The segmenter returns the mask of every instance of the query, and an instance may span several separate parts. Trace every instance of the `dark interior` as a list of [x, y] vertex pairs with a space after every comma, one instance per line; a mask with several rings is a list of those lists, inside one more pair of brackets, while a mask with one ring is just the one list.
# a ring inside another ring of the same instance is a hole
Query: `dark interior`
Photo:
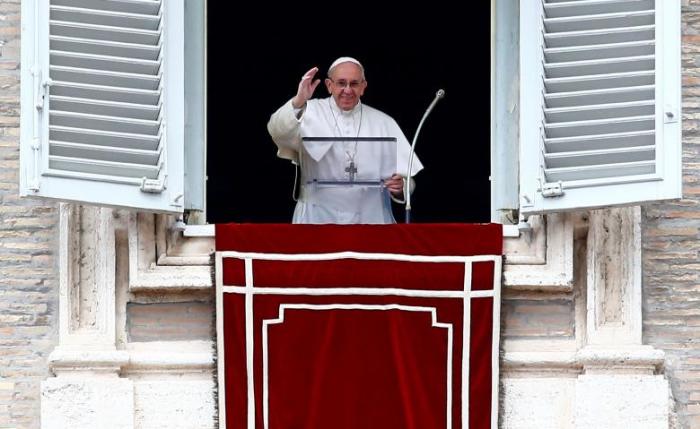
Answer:
[[[211, 223], [232, 222], [289, 222], [294, 208], [292, 197], [294, 165], [276, 157], [276, 148], [265, 128], [270, 114], [295, 94], [300, 77], [311, 67], [318, 66], [323, 78], [329, 64], [337, 57], [347, 55], [357, 58], [365, 67], [368, 86], [362, 101], [391, 115], [411, 142], [426, 109], [440, 87], [447, 92], [425, 123], [415, 149], [426, 168], [416, 177], [417, 185], [412, 198], [412, 222], [488, 222], [490, 217], [489, 150], [490, 115], [490, 1], [469, 3], [470, 14], [458, 13], [455, 6], [437, 5], [433, 8], [371, 15], [348, 4], [337, 9], [329, 4], [319, 11], [295, 10], [276, 10], [275, 18], [268, 18], [276, 6], [266, 4], [243, 14], [233, 2], [208, 2], [208, 156], [207, 221]], [[404, 207], [396, 204], [394, 211], [397, 222], [404, 222]], [[327, 97], [327, 92], [321, 83], [314, 96]]]

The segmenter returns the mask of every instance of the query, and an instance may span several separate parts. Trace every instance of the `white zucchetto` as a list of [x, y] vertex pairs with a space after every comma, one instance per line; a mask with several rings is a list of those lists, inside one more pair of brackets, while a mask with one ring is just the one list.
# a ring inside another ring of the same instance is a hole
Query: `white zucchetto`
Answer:
[[356, 59], [351, 57], [345, 56], [337, 59], [331, 64], [328, 70], [328, 75], [330, 76], [332, 70], [338, 65], [343, 63], [348, 62], [356, 64], [360, 68], [364, 75], [364, 68], [360, 62]]

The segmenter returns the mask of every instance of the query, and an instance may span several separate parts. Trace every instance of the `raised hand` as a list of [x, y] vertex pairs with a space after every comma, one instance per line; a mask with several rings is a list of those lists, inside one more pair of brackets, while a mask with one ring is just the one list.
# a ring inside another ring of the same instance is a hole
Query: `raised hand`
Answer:
[[298, 86], [298, 90], [296, 95], [292, 100], [292, 104], [294, 108], [300, 108], [304, 106], [307, 100], [308, 100], [312, 97], [313, 93], [320, 82], [320, 79], [312, 80], [318, 71], [318, 67], [314, 67], [306, 72], [302, 78]]

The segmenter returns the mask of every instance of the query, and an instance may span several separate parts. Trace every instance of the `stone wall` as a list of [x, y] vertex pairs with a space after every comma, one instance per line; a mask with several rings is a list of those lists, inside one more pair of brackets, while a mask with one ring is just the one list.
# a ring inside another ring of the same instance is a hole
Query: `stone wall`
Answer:
[[57, 261], [57, 205], [43, 201], [20, 199], [18, 195], [19, 171], [20, 71], [19, 63], [20, 41], [20, 0], [2, 0], [0, 4], [0, 428], [38, 428], [40, 412], [40, 382], [49, 375], [47, 358], [57, 341], [58, 282], [56, 273]]

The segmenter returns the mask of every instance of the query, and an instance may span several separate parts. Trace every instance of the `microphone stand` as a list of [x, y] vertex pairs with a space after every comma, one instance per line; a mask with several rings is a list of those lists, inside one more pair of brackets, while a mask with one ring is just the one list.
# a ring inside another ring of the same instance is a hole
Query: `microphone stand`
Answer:
[[440, 99], [444, 97], [445, 93], [443, 89], [437, 90], [437, 92], [435, 97], [425, 112], [420, 122], [413, 139], [409, 160], [407, 173], [406, 194], [405, 223], [410, 223], [411, 213], [411, 191], [412, 167], [417, 139], [424, 122], [434, 107]]

